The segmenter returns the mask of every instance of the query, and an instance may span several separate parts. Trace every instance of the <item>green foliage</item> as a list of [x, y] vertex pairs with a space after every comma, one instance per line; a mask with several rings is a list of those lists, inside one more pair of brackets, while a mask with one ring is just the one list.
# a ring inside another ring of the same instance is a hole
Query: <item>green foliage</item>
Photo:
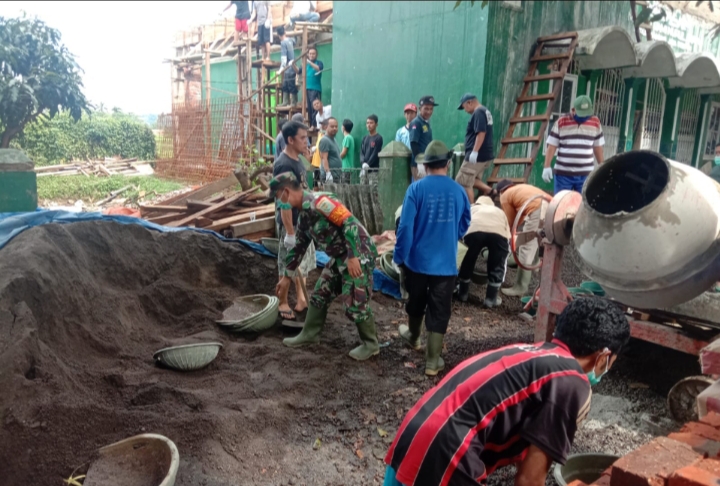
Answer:
[[38, 18], [8, 18], [0, 16], [0, 147], [9, 147], [10, 141], [23, 131], [25, 126], [46, 112], [52, 117], [61, 109], [67, 110], [72, 118], [76, 120], [80, 119], [82, 112], [88, 110], [88, 103], [82, 91], [81, 70], [75, 61], [74, 57], [60, 41], [61, 37], [59, 31], [48, 26]]
[[74, 201], [80, 199], [87, 201], [97, 201], [107, 197], [111, 192], [131, 184], [132, 188], [117, 197], [124, 198], [134, 201], [138, 200], [143, 191], [145, 199], [150, 199], [152, 194], [161, 195], [184, 187], [182, 184], [158, 178], [154, 176], [144, 176], [128, 177], [124, 176], [98, 177], [87, 177], [81, 175], [77, 176], [45, 176], [37, 178], [38, 196], [39, 200]]
[[16, 145], [26, 151], [38, 166], [56, 164], [74, 160], [99, 159], [116, 156], [123, 158], [135, 157], [142, 160], [155, 159], [156, 140], [149, 126], [133, 116], [115, 109], [110, 113], [96, 111], [84, 116], [76, 123], [69, 112], [64, 111], [51, 118], [42, 118], [28, 125], [23, 133], [17, 140]]

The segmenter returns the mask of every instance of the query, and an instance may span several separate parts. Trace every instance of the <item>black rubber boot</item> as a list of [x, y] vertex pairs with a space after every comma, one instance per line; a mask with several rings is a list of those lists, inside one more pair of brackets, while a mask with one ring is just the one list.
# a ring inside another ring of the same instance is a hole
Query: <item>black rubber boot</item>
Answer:
[[469, 293], [470, 280], [459, 280], [457, 292], [457, 298], [462, 302], [467, 302]]
[[490, 308], [501, 306], [502, 300], [498, 295], [500, 288], [488, 285], [486, 291], [486, 296], [484, 302], [485, 307]]

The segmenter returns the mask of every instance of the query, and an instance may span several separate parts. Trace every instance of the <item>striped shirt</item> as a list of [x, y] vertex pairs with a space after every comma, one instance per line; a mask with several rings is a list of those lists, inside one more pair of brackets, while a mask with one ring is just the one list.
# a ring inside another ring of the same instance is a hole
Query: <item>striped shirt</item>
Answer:
[[555, 169], [555, 174], [565, 176], [582, 176], [587, 175], [593, 170], [594, 162], [593, 147], [604, 146], [605, 142], [600, 121], [597, 116], [592, 116], [581, 124], [574, 120], [572, 114], [567, 114], [558, 119], [552, 129], [547, 139], [547, 144], [558, 147]]
[[586, 417], [590, 407], [590, 385], [580, 365], [563, 343], [556, 341], [531, 345], [513, 345], [483, 353], [461, 363], [435, 387], [427, 392], [407, 414], [385, 458], [385, 462], [395, 470], [397, 481], [406, 486], [477, 485], [497, 468], [523, 460], [531, 443], [541, 449], [555, 461], [564, 464], [572, 444], [578, 424]]

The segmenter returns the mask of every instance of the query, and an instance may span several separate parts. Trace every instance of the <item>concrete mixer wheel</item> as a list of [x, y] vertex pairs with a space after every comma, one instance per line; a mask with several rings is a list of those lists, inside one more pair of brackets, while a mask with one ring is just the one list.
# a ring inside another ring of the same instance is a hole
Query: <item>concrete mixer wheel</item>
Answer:
[[674, 385], [668, 394], [667, 401], [669, 410], [674, 419], [681, 423], [686, 423], [698, 420], [697, 396], [715, 382], [708, 376], [699, 375], [685, 378]]

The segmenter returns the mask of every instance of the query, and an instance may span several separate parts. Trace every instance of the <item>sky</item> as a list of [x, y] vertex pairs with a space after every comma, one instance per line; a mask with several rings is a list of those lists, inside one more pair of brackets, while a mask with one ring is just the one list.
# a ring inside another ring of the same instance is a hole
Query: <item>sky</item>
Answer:
[[[109, 109], [117, 107], [124, 111], [140, 115], [157, 114], [170, 111], [171, 98], [170, 65], [162, 62], [173, 55], [173, 40], [176, 32], [218, 20], [228, 2], [215, 0], [205, 1], [136, 1], [132, 2], [100, 1], [93, 2], [55, 1], [4, 1], [0, 1], [0, 16], [17, 17], [24, 11], [31, 16], [36, 16], [62, 33], [62, 41], [75, 56], [79, 65], [84, 71], [83, 79], [85, 96], [96, 106], [102, 103]], [[223, 16], [231, 18], [235, 15], [233, 6]]]

